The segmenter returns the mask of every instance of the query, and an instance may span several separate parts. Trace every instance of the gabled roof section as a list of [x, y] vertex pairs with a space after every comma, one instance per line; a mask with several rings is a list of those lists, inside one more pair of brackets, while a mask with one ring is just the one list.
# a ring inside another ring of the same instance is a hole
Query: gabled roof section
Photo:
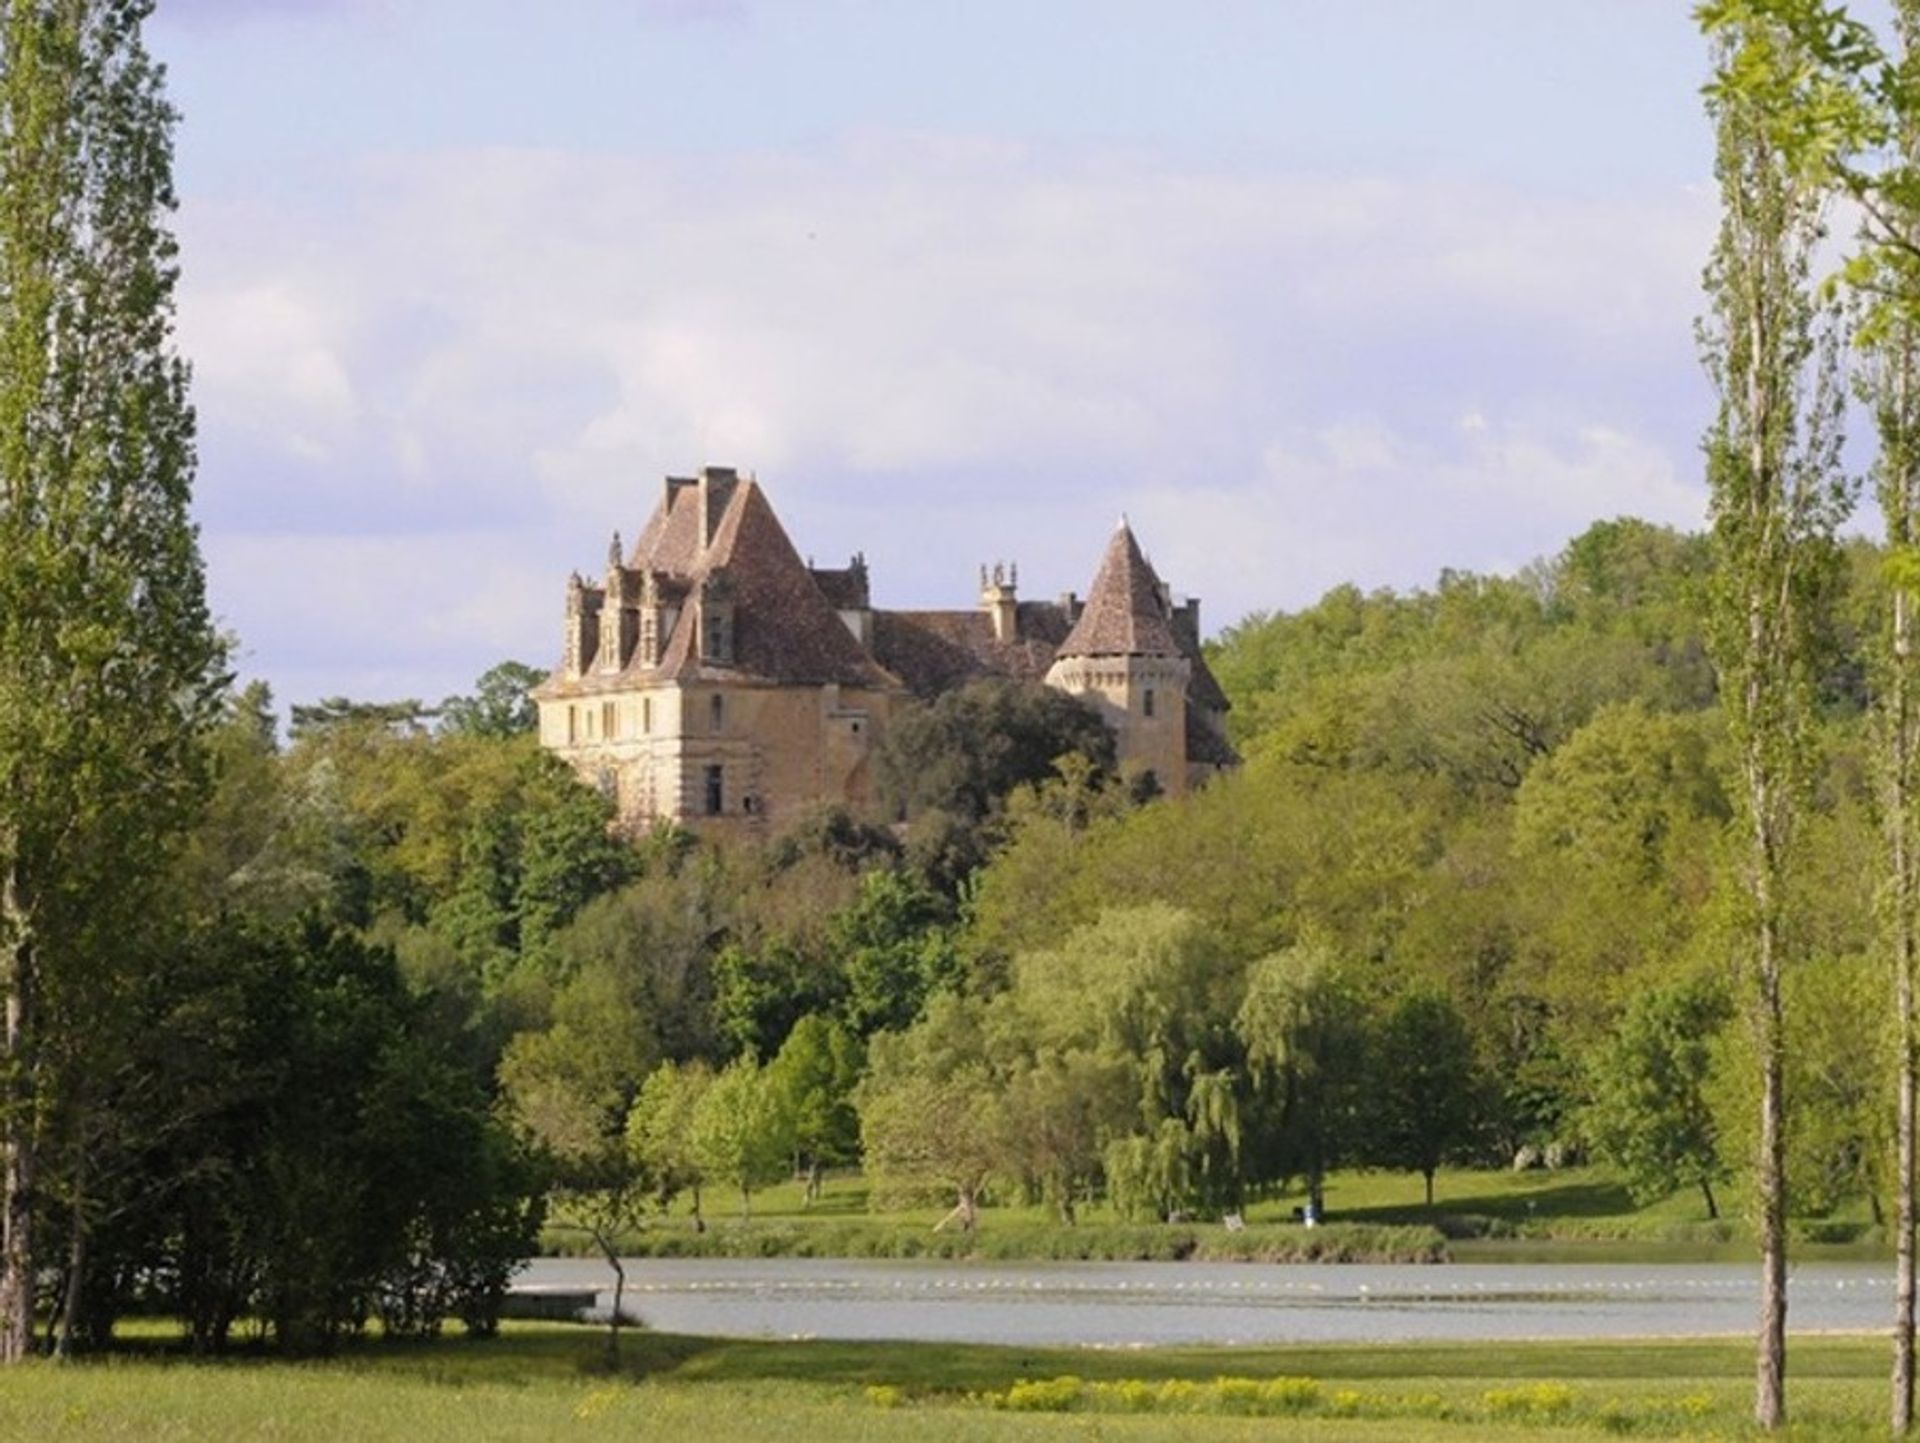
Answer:
[[701, 660], [695, 618], [690, 608], [675, 627], [657, 672], [683, 681], [704, 676], [798, 684], [837, 684], [888, 689], [899, 683], [876, 665], [843, 624], [791, 542], [755, 480], [742, 478], [730, 491], [710, 544], [700, 545], [704, 523], [698, 486], [675, 487], [640, 540], [650, 550], [646, 561], [658, 569], [684, 575], [692, 596], [711, 578], [726, 577], [734, 610], [732, 661], [723, 665]]
[[1003, 643], [996, 637], [991, 616], [978, 608], [964, 611], [875, 611], [873, 650], [879, 661], [920, 697], [929, 698], [973, 680], [996, 677], [1042, 681], [1069, 627], [1065, 611], [1051, 602], [1019, 602], [1017, 609], [1018, 640]]
[[1061, 657], [1128, 656], [1173, 656], [1186, 654], [1173, 630], [1162, 583], [1142, 551], [1128, 523], [1123, 519], [1110, 541], [1081, 617], [1058, 650]]

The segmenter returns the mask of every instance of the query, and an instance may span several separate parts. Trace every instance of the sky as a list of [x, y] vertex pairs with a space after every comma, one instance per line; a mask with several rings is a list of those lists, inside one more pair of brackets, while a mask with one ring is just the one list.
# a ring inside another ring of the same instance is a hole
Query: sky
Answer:
[[1625, 513], [1691, 528], [1705, 518], [1698, 443], [1711, 406], [1692, 335], [1714, 215], [1702, 48], [1680, 0], [459, 0], [163, 0], [148, 34], [179, 108], [180, 345], [193, 362], [202, 438], [197, 501], [216, 612], [241, 641], [240, 668], [292, 703], [330, 695], [440, 698], [508, 656], [547, 666], [559, 656], [565, 576], [603, 567], [609, 533], [637, 534], [669, 474], [728, 464], [757, 474], [801, 552], [832, 566], [865, 552], [878, 606], [969, 606], [982, 562], [1017, 561], [1025, 596], [1084, 590], [1121, 512], [1177, 593], [1200, 595], [1209, 632], [1259, 610], [1299, 608], [1336, 584], [1418, 586], [1446, 567], [1503, 572], [1554, 552], [1592, 521]]

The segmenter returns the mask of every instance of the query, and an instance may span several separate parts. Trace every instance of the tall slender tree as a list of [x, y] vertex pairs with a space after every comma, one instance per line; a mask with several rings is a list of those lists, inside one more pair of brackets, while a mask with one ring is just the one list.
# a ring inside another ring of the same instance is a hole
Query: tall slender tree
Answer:
[[[1891, 976], [1895, 1064], [1895, 1185], [1896, 1301], [1890, 1420], [1895, 1435], [1910, 1433], [1914, 1422], [1916, 1295], [1916, 1137], [1920, 1122], [1920, 1025], [1916, 1018], [1916, 965], [1920, 960], [1920, 836], [1916, 831], [1916, 802], [1920, 800], [1920, 674], [1916, 674], [1916, 604], [1920, 599], [1920, 291], [1898, 285], [1902, 272], [1920, 280], [1920, 212], [1903, 186], [1894, 188], [1865, 234], [1865, 254], [1874, 274], [1891, 285], [1868, 290], [1866, 322], [1862, 328], [1861, 390], [1873, 414], [1879, 444], [1872, 475], [1886, 533], [1889, 592], [1875, 687], [1880, 813], [1885, 855], [1881, 895], [1884, 944]], [[1896, 17], [1902, 53], [1899, 64], [1911, 83], [1920, 61], [1920, 0], [1897, 0]], [[1895, 117], [1897, 165], [1911, 175], [1920, 174], [1920, 114], [1906, 113]], [[1895, 247], [1875, 239], [1875, 225], [1896, 227]], [[1904, 304], [1885, 303], [1905, 291]]]
[[1709, 638], [1736, 757], [1740, 980], [1757, 1063], [1760, 1105], [1754, 1163], [1755, 1205], [1762, 1256], [1762, 1300], [1756, 1362], [1755, 1422], [1769, 1430], [1785, 1424], [1786, 1216], [1783, 974], [1790, 945], [1783, 899], [1812, 771], [1812, 674], [1821, 590], [1833, 555], [1832, 537], [1849, 500], [1838, 466], [1841, 403], [1835, 328], [1824, 325], [1812, 278], [1813, 255], [1823, 236], [1827, 183], [1804, 164], [1786, 113], [1758, 99], [1740, 82], [1755, 73], [1789, 75], [1797, 65], [1795, 32], [1760, 12], [1740, 11], [1716, 32], [1708, 106], [1715, 128], [1722, 225], [1704, 277], [1709, 310], [1699, 326], [1703, 358], [1718, 395], [1717, 413], [1704, 439], [1715, 563]]
[[1859, 305], [1860, 391], [1874, 418], [1879, 445], [1873, 477], [1886, 531], [1889, 583], [1882, 638], [1873, 660], [1880, 814], [1885, 857], [1880, 893], [1883, 943], [1891, 980], [1895, 1065], [1896, 1303], [1890, 1420], [1897, 1436], [1913, 1428], [1916, 1362], [1916, 1138], [1920, 1125], [1920, 1024], [1916, 1017], [1916, 973], [1920, 961], [1920, 699], [1915, 610], [1920, 604], [1920, 0], [1893, 0], [1891, 48], [1843, 6], [1823, 0], [1715, 0], [1698, 11], [1709, 33], [1755, 22], [1781, 27], [1791, 38], [1791, 65], [1780, 65], [1781, 51], [1749, 54], [1750, 64], [1723, 81], [1775, 116], [1793, 165], [1855, 201], [1863, 218], [1859, 246], [1842, 273]]
[[89, 1040], [115, 1031], [99, 1024], [115, 1007], [116, 920], [136, 909], [200, 791], [200, 740], [217, 707], [223, 650], [209, 623], [196, 533], [187, 515], [195, 446], [186, 367], [172, 347], [176, 253], [170, 231], [173, 114], [140, 34], [152, 0], [7, 0], [0, 23], [0, 1008], [0, 1361], [18, 1361], [31, 1347], [36, 1269], [35, 1236], [59, 1135], [85, 1136], [70, 1115], [90, 1104], [89, 1073], [103, 1067]]

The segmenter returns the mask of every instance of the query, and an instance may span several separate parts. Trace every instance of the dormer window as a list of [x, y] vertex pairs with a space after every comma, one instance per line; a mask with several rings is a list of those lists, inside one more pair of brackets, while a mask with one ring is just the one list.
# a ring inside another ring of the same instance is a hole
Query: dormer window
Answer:
[[1148, 688], [1143, 691], [1143, 715], [1150, 719], [1155, 716], [1156, 708], [1156, 695], [1154, 689]]
[[698, 638], [702, 661], [719, 665], [732, 665], [735, 658], [735, 619], [734, 592], [730, 580], [723, 574], [715, 574], [705, 581], [701, 590]]

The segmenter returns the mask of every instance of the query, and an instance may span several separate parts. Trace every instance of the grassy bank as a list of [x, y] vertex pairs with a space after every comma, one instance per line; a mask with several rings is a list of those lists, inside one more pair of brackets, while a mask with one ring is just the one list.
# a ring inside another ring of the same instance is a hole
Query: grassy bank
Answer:
[[[1334, 1224], [1312, 1229], [1291, 1225], [1255, 1225], [1233, 1233], [1217, 1224], [1207, 1226], [1086, 1223], [1071, 1227], [1025, 1220], [1000, 1220], [972, 1234], [876, 1220], [844, 1220], [815, 1223], [775, 1218], [752, 1222], [722, 1221], [699, 1233], [683, 1223], [670, 1223], [623, 1234], [622, 1251], [632, 1257], [674, 1258], [678, 1257], [1103, 1261], [1237, 1261], [1275, 1263], [1354, 1262], [1436, 1263], [1448, 1260], [1448, 1242], [1436, 1228], [1414, 1225]], [[544, 1241], [550, 1256], [599, 1256], [586, 1236], [557, 1226]]]
[[[0, 1393], [0, 1437], [90, 1440], [270, 1439], [296, 1443], [344, 1438], [459, 1443], [584, 1437], [906, 1440], [1045, 1439], [1234, 1440], [1276, 1437], [1336, 1440], [1737, 1436], [1743, 1429], [1752, 1360], [1743, 1342], [1132, 1350], [1041, 1349], [707, 1339], [630, 1334], [619, 1371], [606, 1370], [600, 1334], [579, 1328], [520, 1324], [492, 1343], [364, 1344], [331, 1361], [289, 1365], [259, 1358], [200, 1363], [147, 1351], [64, 1367], [40, 1363], [10, 1375]], [[1877, 1437], [1886, 1349], [1883, 1340], [1821, 1338], [1796, 1343], [1791, 1356], [1797, 1438]]]
[[[1689, 1191], [1641, 1208], [1604, 1168], [1546, 1172], [1445, 1171], [1437, 1178], [1435, 1206], [1426, 1208], [1417, 1176], [1343, 1172], [1328, 1181], [1328, 1224], [1308, 1230], [1292, 1219], [1299, 1198], [1259, 1200], [1246, 1210], [1246, 1229], [1232, 1233], [1219, 1223], [1142, 1224], [1124, 1220], [1096, 1201], [1080, 1208], [1078, 1224], [1067, 1226], [1046, 1209], [1013, 1205], [986, 1208], [976, 1234], [934, 1230], [943, 1208], [874, 1211], [868, 1186], [856, 1173], [831, 1177], [822, 1196], [809, 1207], [797, 1183], [756, 1194], [750, 1222], [723, 1198], [707, 1198], [707, 1231], [696, 1233], [684, 1204], [625, 1236], [622, 1250], [636, 1257], [970, 1258], [988, 1260], [1243, 1260], [1273, 1262], [1594, 1261], [1738, 1261], [1754, 1256], [1749, 1231], [1737, 1215], [1708, 1219], [1700, 1195]], [[1792, 1220], [1794, 1252], [1801, 1258], [1872, 1259], [1890, 1256], [1885, 1236], [1863, 1201], [1826, 1217]], [[588, 1240], [558, 1215], [543, 1237], [543, 1251], [561, 1256], [590, 1254]], [[1733, 1184], [1723, 1191], [1730, 1202], [1742, 1195]]]

